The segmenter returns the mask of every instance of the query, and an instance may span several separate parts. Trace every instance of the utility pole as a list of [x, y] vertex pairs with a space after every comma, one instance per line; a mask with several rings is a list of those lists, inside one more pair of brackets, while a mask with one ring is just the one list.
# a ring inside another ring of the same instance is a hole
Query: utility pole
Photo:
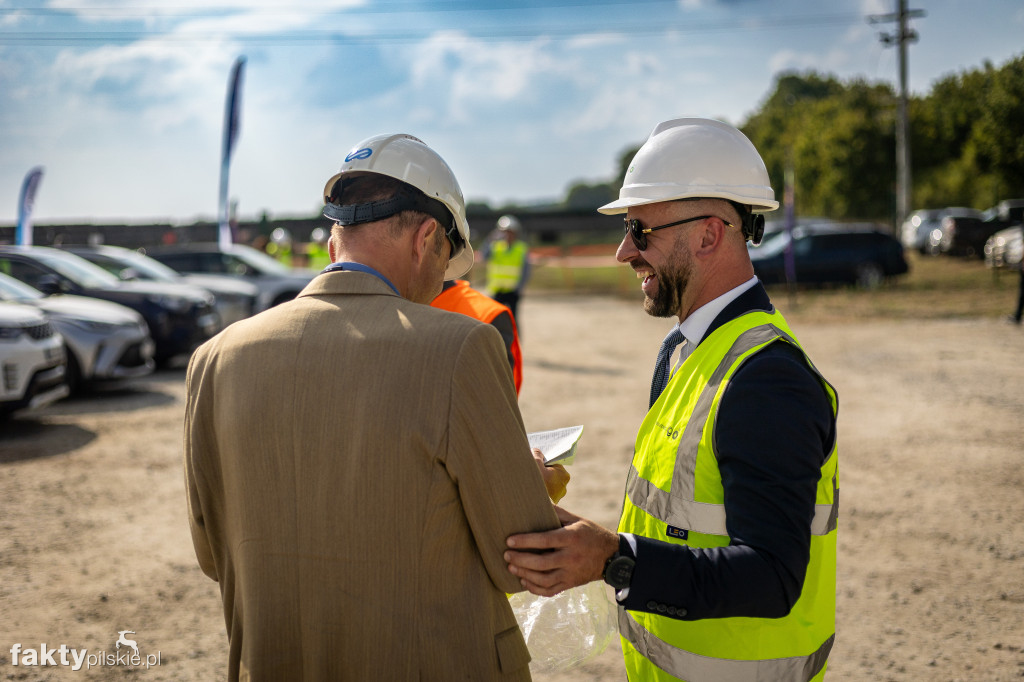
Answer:
[[897, 0], [899, 10], [894, 14], [872, 15], [867, 18], [870, 24], [897, 22], [897, 30], [893, 33], [880, 33], [880, 41], [887, 46], [897, 45], [898, 50], [899, 87], [898, 116], [896, 128], [897, 194], [897, 217], [896, 227], [898, 231], [911, 211], [911, 196], [912, 188], [907, 85], [907, 43], [916, 42], [918, 37], [917, 32], [907, 26], [907, 21], [912, 18], [920, 18], [925, 16], [924, 10], [907, 10], [907, 0]]

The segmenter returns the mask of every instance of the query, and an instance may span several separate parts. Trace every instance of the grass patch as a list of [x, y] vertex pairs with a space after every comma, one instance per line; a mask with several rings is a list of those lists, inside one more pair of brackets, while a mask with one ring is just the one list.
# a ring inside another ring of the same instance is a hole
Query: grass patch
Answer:
[[[926, 256], [908, 252], [909, 273], [886, 283], [874, 290], [864, 290], [849, 286], [814, 288], [799, 286], [792, 292], [787, 285], [775, 285], [767, 288], [773, 299], [791, 318], [818, 321], [849, 321], [880, 318], [896, 319], [1003, 318], [1014, 310], [1019, 284], [1019, 273], [1007, 270], [997, 271], [987, 268], [981, 260]], [[533, 269], [526, 295], [561, 294], [607, 295], [640, 301], [643, 297], [638, 281], [629, 266], [566, 267], [563, 261], [554, 260]]]

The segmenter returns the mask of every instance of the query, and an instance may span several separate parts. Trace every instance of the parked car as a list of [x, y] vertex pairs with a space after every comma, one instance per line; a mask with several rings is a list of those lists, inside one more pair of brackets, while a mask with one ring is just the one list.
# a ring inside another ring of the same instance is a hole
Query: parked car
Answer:
[[1024, 199], [1012, 199], [1000, 201], [997, 205], [986, 210], [984, 214], [985, 220], [991, 224], [998, 225], [1000, 229], [1024, 222]]
[[41, 311], [22, 305], [0, 302], [0, 415], [5, 415], [16, 410], [42, 407], [68, 395], [69, 389], [65, 381], [66, 359], [63, 340]]
[[929, 238], [934, 231], [941, 229], [943, 219], [948, 216], [978, 219], [983, 219], [982, 212], [976, 209], [964, 207], [949, 207], [934, 209], [924, 209], [916, 211], [905, 221], [901, 229], [901, 242], [906, 249], [912, 249], [924, 254], [929, 252]]
[[1005, 200], [976, 216], [959, 216], [951, 215], [943, 218], [939, 229], [932, 232], [929, 238], [929, 252], [940, 254], [985, 257], [984, 249], [986, 241], [995, 233], [1024, 219], [1024, 200]]
[[66, 382], [72, 394], [84, 385], [99, 380], [113, 380], [147, 375], [154, 371], [154, 345], [145, 322], [137, 312], [122, 305], [97, 299], [70, 295], [47, 296], [27, 284], [6, 275], [0, 274], [0, 301], [22, 304], [40, 309], [64, 339], [67, 361]]
[[796, 282], [803, 284], [848, 283], [870, 288], [878, 286], [884, 279], [906, 273], [908, 269], [901, 243], [872, 224], [827, 224], [823, 225], [806, 225], [794, 229], [792, 239], [784, 232], [776, 234], [760, 246], [749, 249], [756, 276], [767, 284], [786, 282], [785, 249], [792, 243]]
[[203, 289], [179, 284], [122, 281], [103, 269], [75, 255], [55, 248], [38, 246], [0, 246], [0, 271], [24, 282], [48, 295], [60, 293], [87, 296], [122, 304], [140, 313], [146, 322], [155, 345], [155, 360], [158, 365], [166, 365], [178, 357], [185, 355], [221, 329], [220, 320], [214, 308], [214, 296]]
[[139, 251], [111, 245], [92, 246], [74, 245], [66, 245], [59, 247], [75, 254], [99, 266], [123, 280], [142, 280], [192, 285], [210, 291], [215, 296], [215, 307], [224, 326], [252, 315], [257, 304], [259, 290], [254, 284], [225, 275], [182, 274]]
[[1024, 224], [1006, 228], [995, 233], [987, 240], [984, 248], [985, 262], [988, 267], [999, 268], [1005, 267], [1018, 268], [1024, 255]]
[[242, 244], [234, 244], [224, 251], [215, 243], [191, 243], [187, 244], [151, 247], [147, 249], [146, 254], [183, 274], [226, 274], [236, 276], [256, 285], [259, 290], [257, 312], [294, 298], [320, 271], [289, 268], [261, 251]]

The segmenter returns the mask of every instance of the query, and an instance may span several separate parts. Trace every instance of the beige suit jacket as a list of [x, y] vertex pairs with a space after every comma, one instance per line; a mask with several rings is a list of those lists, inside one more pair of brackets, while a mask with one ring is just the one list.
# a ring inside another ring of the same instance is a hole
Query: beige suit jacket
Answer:
[[372, 274], [346, 271], [318, 275], [295, 300], [230, 326], [195, 352], [188, 369], [185, 432], [185, 471], [192, 536], [200, 567], [220, 584], [230, 644], [229, 678], [264, 680], [529, 680], [529, 654], [504, 593], [522, 589], [502, 558], [508, 534], [557, 528], [558, 521], [530, 452], [501, 338], [494, 328], [468, 317], [409, 302]]

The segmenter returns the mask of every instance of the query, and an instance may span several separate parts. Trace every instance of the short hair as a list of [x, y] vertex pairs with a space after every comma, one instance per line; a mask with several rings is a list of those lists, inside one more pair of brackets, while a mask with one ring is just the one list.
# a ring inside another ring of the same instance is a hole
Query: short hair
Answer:
[[[413, 194], [419, 190], [398, 179], [378, 173], [368, 173], [339, 181], [341, 192], [332, 198], [336, 204], [351, 205], [362, 204], [389, 199], [393, 197]], [[419, 211], [407, 210], [376, 222], [384, 223], [390, 235], [396, 238], [400, 236], [406, 231], [418, 225], [431, 216]], [[340, 239], [343, 231], [362, 227], [363, 223], [355, 225], [345, 226], [335, 223], [332, 227], [332, 234], [336, 239]]]

